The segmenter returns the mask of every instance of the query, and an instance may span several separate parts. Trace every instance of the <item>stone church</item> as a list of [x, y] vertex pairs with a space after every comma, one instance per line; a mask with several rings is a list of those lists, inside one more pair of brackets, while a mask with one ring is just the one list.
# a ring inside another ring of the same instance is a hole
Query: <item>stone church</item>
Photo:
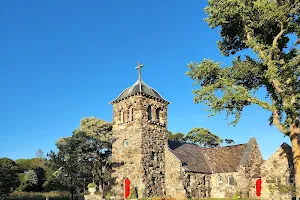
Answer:
[[271, 199], [272, 195], [284, 199], [290, 198], [290, 193], [283, 193], [273, 189], [277, 185], [293, 185], [291, 154], [291, 147], [284, 143], [270, 159], [264, 161], [255, 138], [251, 138], [247, 143], [243, 144], [212, 148], [204, 148], [192, 144], [169, 141], [166, 134], [168, 119], [167, 113], [170, 102], [164, 98], [154, 89], [145, 84], [141, 77], [141, 70], [143, 66], [140, 62], [137, 67], [139, 73], [138, 80], [131, 86], [125, 89], [117, 98], [110, 102], [113, 107], [113, 134], [115, 139], [112, 148], [113, 175], [115, 182], [114, 190], [118, 199], [123, 199], [134, 190], [138, 198], [151, 197], [170, 197], [178, 199], [191, 198], [219, 198], [232, 197], [236, 195], [244, 197], [257, 198], [256, 181], [261, 177], [261, 199]]

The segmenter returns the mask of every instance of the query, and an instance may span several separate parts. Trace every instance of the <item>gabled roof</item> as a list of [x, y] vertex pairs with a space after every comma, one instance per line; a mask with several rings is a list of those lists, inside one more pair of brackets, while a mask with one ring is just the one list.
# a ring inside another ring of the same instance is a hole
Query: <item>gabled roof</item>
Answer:
[[145, 84], [141, 78], [139, 78], [133, 85], [125, 89], [117, 98], [110, 102], [112, 104], [120, 101], [128, 97], [139, 94], [142, 95], [146, 96], [151, 97], [157, 100], [162, 101], [169, 104], [170, 102], [165, 99], [154, 89]]
[[233, 172], [237, 171], [239, 166], [240, 166], [240, 162], [243, 156], [245, 148], [246, 148], [247, 144], [240, 144], [236, 145], [222, 147], [210, 148], [202, 148], [202, 152], [207, 159], [206, 159], [209, 164], [211, 168], [213, 173]]
[[[229, 146], [221, 147], [209, 148], [205, 148], [192, 144], [177, 142], [168, 140], [168, 142], [170, 151], [177, 157], [181, 160], [183, 164], [183, 168], [187, 171], [195, 172], [200, 173], [216, 173], [233, 172], [237, 171], [239, 166], [241, 165], [241, 161], [245, 153], [246, 147], [249, 146], [248, 143]], [[252, 138], [249, 143], [251, 143]]]
[[173, 154], [181, 160], [183, 164], [183, 168], [188, 171], [202, 173], [212, 173], [210, 168], [207, 163], [202, 153], [201, 152], [201, 147], [191, 144], [184, 143], [168, 140], [169, 148]]

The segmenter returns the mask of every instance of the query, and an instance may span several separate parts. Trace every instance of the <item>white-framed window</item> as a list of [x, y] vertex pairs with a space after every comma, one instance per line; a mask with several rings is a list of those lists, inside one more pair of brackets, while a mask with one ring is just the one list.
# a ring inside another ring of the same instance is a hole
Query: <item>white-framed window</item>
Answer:
[[231, 175], [229, 175], [228, 178], [228, 185], [230, 186], [234, 186], [235, 185], [235, 181], [233, 176]]
[[222, 177], [220, 176], [218, 176], [217, 179], [217, 186], [221, 186], [223, 183]]

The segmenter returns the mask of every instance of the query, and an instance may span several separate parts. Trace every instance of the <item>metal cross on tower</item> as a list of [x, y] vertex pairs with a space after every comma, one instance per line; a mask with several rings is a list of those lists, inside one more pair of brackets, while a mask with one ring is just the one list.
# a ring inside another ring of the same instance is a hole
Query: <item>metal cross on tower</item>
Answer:
[[140, 60], [138, 63], [138, 65], [135, 69], [139, 70], [138, 71], [138, 78], [141, 79], [141, 69], [144, 65], [145, 64], [141, 64]]

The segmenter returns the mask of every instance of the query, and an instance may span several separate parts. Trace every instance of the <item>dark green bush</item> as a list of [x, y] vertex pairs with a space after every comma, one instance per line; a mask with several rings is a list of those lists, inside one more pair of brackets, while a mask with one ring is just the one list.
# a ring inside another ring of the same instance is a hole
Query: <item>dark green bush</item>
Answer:
[[14, 200], [45, 200], [48, 195], [49, 199], [50, 200], [68, 200], [68, 193], [66, 192], [51, 192], [43, 193], [25, 192], [15, 192], [11, 194], [10, 195], [11, 199]]

